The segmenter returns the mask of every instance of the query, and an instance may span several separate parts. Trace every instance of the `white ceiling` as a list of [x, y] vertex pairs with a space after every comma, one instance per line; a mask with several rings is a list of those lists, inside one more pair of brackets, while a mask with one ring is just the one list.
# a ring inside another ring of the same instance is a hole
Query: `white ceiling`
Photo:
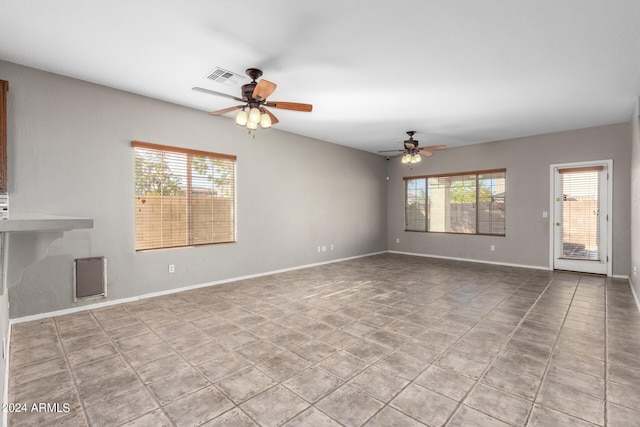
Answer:
[[[263, 69], [265, 78], [279, 85], [271, 100], [313, 103], [313, 113], [273, 110], [280, 120], [280, 129], [368, 151], [401, 148], [407, 130], [416, 130], [422, 145], [445, 144], [449, 147], [628, 121], [640, 90], [640, 0], [373, 0], [365, 1], [325, 0], [321, 1], [281, 0], [261, 1], [165, 0], [0, 0], [0, 59], [207, 111], [230, 107], [238, 102], [190, 90], [195, 85], [238, 96], [241, 89], [203, 79], [217, 66], [242, 74], [249, 66]], [[210, 117], [233, 125], [232, 114], [224, 117]]]

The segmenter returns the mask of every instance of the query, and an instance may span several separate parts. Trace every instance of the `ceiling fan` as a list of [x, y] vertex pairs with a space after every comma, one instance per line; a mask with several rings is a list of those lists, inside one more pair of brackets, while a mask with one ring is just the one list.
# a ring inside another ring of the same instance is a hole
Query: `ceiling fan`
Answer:
[[402, 163], [417, 163], [421, 161], [421, 157], [424, 156], [429, 157], [434, 155], [433, 150], [442, 150], [446, 149], [446, 145], [438, 145], [419, 147], [419, 141], [412, 138], [416, 131], [408, 131], [406, 132], [409, 136], [409, 139], [404, 141], [404, 149], [398, 150], [389, 150], [377, 151], [380, 153], [404, 153], [402, 159]]
[[263, 128], [267, 128], [280, 121], [266, 107], [305, 112], [312, 112], [312, 104], [295, 103], [291, 102], [267, 101], [267, 99], [276, 89], [277, 85], [264, 79], [258, 81], [256, 80], [262, 76], [263, 72], [255, 68], [247, 68], [246, 73], [253, 81], [244, 85], [241, 87], [242, 96], [238, 97], [200, 87], [193, 87], [192, 89], [198, 91], [230, 98], [244, 103], [242, 104], [209, 113], [215, 116], [226, 114], [236, 110], [239, 110], [236, 116], [236, 125], [245, 126], [250, 130], [257, 129], [258, 123]]

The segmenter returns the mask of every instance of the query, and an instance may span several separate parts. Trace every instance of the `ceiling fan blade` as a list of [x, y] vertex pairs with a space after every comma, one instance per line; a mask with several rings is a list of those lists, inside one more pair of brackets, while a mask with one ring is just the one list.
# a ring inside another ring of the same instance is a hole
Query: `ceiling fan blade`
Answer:
[[273, 125], [279, 122], [279, 121], [276, 116], [271, 113], [267, 108], [263, 107], [262, 108], [267, 115], [269, 115], [269, 116], [271, 120], [271, 124]]
[[290, 110], [305, 112], [312, 112], [312, 106], [313, 105], [309, 104], [286, 102], [270, 101], [264, 105], [275, 108]]
[[435, 145], [433, 146], [429, 146], [421, 147], [421, 149], [426, 150], [442, 150], [446, 149], [446, 145]]
[[224, 93], [218, 92], [204, 88], [198, 87], [193, 87], [192, 90], [198, 91], [206, 93], [225, 97], [233, 99], [239, 101], [247, 101], [244, 99], [240, 98], [230, 95]]
[[418, 153], [422, 156], [430, 157], [434, 155], [434, 153], [427, 151], [423, 148], [423, 149], [418, 150]]
[[244, 107], [244, 105], [238, 105], [240, 106], [236, 106], [223, 109], [219, 110], [209, 113], [211, 115], [217, 116], [226, 114], [235, 110], [240, 109]]
[[378, 153], [382, 153], [395, 152], [405, 152], [405, 150], [399, 150], [395, 149], [397, 150], [386, 150], [378, 151]]
[[252, 96], [254, 99], [264, 100], [274, 92], [277, 86], [276, 84], [269, 81], [262, 79], [264, 80], [260, 80], [254, 89]]

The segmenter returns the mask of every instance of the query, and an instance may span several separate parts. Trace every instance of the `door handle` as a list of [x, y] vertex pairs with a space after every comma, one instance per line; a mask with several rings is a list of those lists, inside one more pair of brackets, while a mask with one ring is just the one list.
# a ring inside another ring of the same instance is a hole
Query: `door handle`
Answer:
[[556, 222], [556, 226], [561, 226], [561, 223], [560, 222]]

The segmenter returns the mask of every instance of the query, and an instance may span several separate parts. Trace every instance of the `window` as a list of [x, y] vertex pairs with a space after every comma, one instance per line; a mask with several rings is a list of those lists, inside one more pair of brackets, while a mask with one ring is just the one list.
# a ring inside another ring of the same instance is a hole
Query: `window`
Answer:
[[415, 177], [405, 177], [406, 198], [405, 203], [405, 231], [436, 232], [471, 234], [505, 235], [505, 193], [506, 169], [482, 171]]
[[557, 207], [561, 220], [561, 227], [557, 230], [562, 232], [557, 234], [558, 243], [557, 248], [563, 248], [559, 258], [591, 260], [601, 260], [600, 246], [601, 222], [600, 214], [601, 196], [601, 189], [605, 172], [603, 166], [595, 165], [594, 166], [578, 167], [558, 169], [559, 187], [562, 197], [557, 199]]
[[135, 156], [135, 249], [140, 250], [234, 242], [235, 238], [235, 163], [236, 157], [229, 155], [171, 147], [133, 141]]

